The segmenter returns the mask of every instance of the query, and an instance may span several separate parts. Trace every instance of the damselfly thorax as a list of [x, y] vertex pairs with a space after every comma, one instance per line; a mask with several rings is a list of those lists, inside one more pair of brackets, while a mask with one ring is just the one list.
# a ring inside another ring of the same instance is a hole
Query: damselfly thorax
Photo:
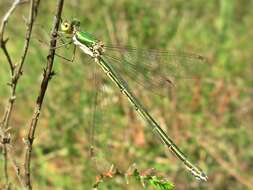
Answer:
[[103, 42], [100, 41], [95, 43], [91, 46], [89, 46], [89, 47], [82, 43], [77, 39], [76, 35], [74, 35], [72, 39], [73, 39], [74, 44], [80, 48], [84, 53], [94, 58], [96, 58], [100, 56], [105, 52], [104, 47], [104, 46]]

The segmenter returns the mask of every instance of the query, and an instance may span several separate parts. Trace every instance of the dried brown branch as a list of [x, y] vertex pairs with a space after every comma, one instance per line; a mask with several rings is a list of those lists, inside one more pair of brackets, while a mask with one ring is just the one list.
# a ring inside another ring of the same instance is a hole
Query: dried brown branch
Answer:
[[34, 137], [41, 110], [43, 102], [44, 97], [47, 89], [48, 84], [54, 73], [53, 71], [53, 67], [55, 52], [56, 42], [57, 33], [59, 28], [64, 0], [58, 0], [56, 10], [54, 21], [51, 33], [50, 47], [48, 56], [47, 57], [47, 65], [45, 69], [44, 70], [43, 77], [39, 94], [37, 98], [36, 105], [34, 111], [34, 112], [30, 125], [28, 135], [27, 133], [26, 148], [24, 165], [25, 175], [25, 184], [26, 188], [30, 190], [32, 189], [31, 178], [30, 163], [31, 165], [32, 144], [33, 146]]
[[22, 54], [20, 59], [19, 62], [16, 67], [13, 71], [11, 83], [9, 84], [11, 87], [11, 95], [9, 99], [7, 107], [2, 120], [2, 128], [8, 128], [13, 106], [16, 96], [16, 89], [18, 81], [22, 74], [22, 70], [23, 66], [28, 50], [30, 42], [31, 33], [32, 33], [33, 24], [37, 14], [37, 10], [39, 5], [40, 0], [38, 0], [35, 4], [35, 0], [31, 0], [30, 10], [29, 17], [29, 21], [27, 25], [26, 35], [25, 38], [25, 42]]
[[[20, 0], [15, 0], [10, 8], [4, 16], [1, 23], [0, 30], [0, 46], [2, 49], [6, 57], [10, 67], [11, 75], [13, 75], [14, 71], [14, 65], [12, 61], [9, 53], [6, 47], [6, 42], [7, 44], [8, 39], [4, 39], [4, 34], [7, 23], [9, 18], [16, 8], [20, 2]], [[3, 145], [3, 152], [4, 168], [5, 186], [7, 188], [9, 187], [9, 183], [8, 168], [8, 160], [7, 147], [4, 143]], [[1, 122], [0, 125], [0, 136], [4, 137], [5, 135], [5, 134], [4, 130], [1, 130], [4, 125], [4, 122]], [[3, 138], [2, 143], [6, 142], [5, 141], [6, 138]], [[7, 115], [6, 113], [5, 115]]]
[[21, 0], [15, 0], [10, 8], [4, 16], [1, 23], [0, 32], [0, 46], [2, 49], [6, 57], [10, 67], [11, 73], [12, 76], [14, 73], [14, 65], [8, 51], [6, 47], [6, 42], [7, 44], [8, 39], [4, 39], [4, 34], [6, 26], [8, 22], [8, 20], [11, 15], [14, 11], [18, 5], [19, 3], [20, 5]]
[[5, 146], [3, 146], [3, 152], [4, 166], [4, 171], [5, 183], [5, 187], [7, 190], [9, 186], [9, 182], [8, 169], [8, 162], [7, 151], [7, 147]]
[[12, 76], [14, 73], [15, 66], [6, 47], [6, 44], [8, 40], [8, 38], [6, 39], [4, 39], [4, 35], [5, 29], [7, 25], [9, 18], [15, 10], [19, 4], [22, 4], [27, 2], [28, 1], [15, 0], [9, 10], [7, 11], [2, 20], [0, 28], [0, 46], [2, 49], [6, 57], [10, 67], [11, 73]]
[[7, 104], [6, 109], [3, 116], [0, 127], [0, 132], [1, 142], [3, 145], [4, 167], [5, 178], [6, 184], [6, 189], [9, 185], [8, 174], [7, 167], [8, 169], [8, 153], [10, 153], [9, 157], [16, 172], [18, 178], [21, 183], [21, 179], [19, 166], [18, 166], [16, 160], [15, 162], [14, 154], [11, 153], [12, 152], [12, 148], [10, 140], [10, 136], [7, 132], [9, 127], [9, 123], [16, 95], [16, 89], [19, 79], [22, 74], [22, 70], [28, 50], [34, 21], [36, 17], [39, 4], [40, 0], [36, 2], [33, 0], [30, 1], [30, 6], [29, 19], [27, 27], [24, 46], [19, 63], [15, 66], [12, 61], [10, 56], [7, 50], [6, 45], [7, 40], [3, 40], [4, 32], [5, 28], [8, 21], [8, 19], [15, 9], [18, 4], [24, 3], [24, 1], [16, 0], [12, 5], [12, 6], [9, 10], [5, 15], [2, 21], [1, 28], [0, 43], [9, 63], [11, 72], [11, 81], [9, 85], [11, 86], [11, 94]]

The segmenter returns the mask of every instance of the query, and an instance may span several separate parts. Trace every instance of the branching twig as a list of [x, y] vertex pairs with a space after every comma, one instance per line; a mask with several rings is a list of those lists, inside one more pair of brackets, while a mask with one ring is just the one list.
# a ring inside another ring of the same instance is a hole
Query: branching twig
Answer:
[[[19, 79], [22, 74], [22, 70], [28, 50], [30, 41], [31, 34], [33, 26], [34, 21], [37, 14], [37, 10], [39, 5], [40, 0], [38, 0], [35, 4], [35, 0], [31, 0], [30, 2], [30, 6], [29, 21], [27, 25], [24, 48], [19, 62], [16, 67], [13, 63], [9, 54], [7, 50], [6, 45], [7, 40], [4, 40], [3, 38], [6, 25], [10, 16], [13, 12], [19, 3], [24, 3], [24, 1], [16, 0], [15, 0], [8, 12], [5, 15], [2, 21], [0, 33], [0, 44], [7, 58], [8, 62], [10, 66], [11, 74], [11, 81], [9, 85], [11, 86], [11, 94], [7, 104], [6, 109], [3, 116], [0, 127], [0, 131], [1, 143], [3, 144], [4, 166], [4, 170], [6, 182], [6, 186], [8, 186], [8, 174], [7, 170], [8, 164], [7, 160], [8, 158], [7, 152], [8, 153], [12, 152], [11, 147], [12, 147], [10, 143], [10, 138], [7, 134], [7, 130], [9, 126], [9, 122], [11, 115], [15, 99], [16, 94], [16, 90], [17, 84]], [[19, 165], [18, 167], [16, 160], [15, 162], [14, 154], [10, 154], [11, 160], [19, 180], [21, 183], [21, 178], [19, 170]]]
[[[11, 75], [15, 74], [14, 73], [14, 65], [12, 61], [8, 51], [6, 47], [6, 42], [7, 44], [8, 39], [4, 39], [4, 34], [7, 23], [10, 16], [13, 13], [17, 6], [20, 2], [20, 0], [15, 0], [10, 8], [4, 16], [1, 23], [0, 30], [0, 46], [2, 49], [6, 57], [10, 67]], [[7, 189], [9, 185], [8, 168], [8, 160], [7, 151], [7, 147], [4, 143], [3, 145], [3, 153], [4, 167], [5, 185]], [[4, 138], [5, 136], [4, 123], [6, 122], [1, 122], [0, 125], [0, 137], [1, 135], [3, 139], [2, 142], [5, 142]], [[7, 113], [9, 109], [8, 108], [5, 114], [4, 113], [4, 118], [6, 117]]]
[[11, 15], [19, 4], [25, 3], [26, 1], [19, 0], [15, 0], [10, 8], [4, 16], [1, 23], [0, 30], [0, 46], [2, 49], [6, 57], [10, 67], [11, 73], [12, 76], [14, 73], [15, 66], [6, 47], [6, 44], [8, 40], [8, 38], [6, 39], [4, 39], [4, 34], [6, 26], [8, 22], [8, 20]]
[[47, 65], [45, 69], [44, 68], [43, 78], [41, 84], [41, 88], [39, 94], [37, 98], [36, 105], [34, 111], [34, 112], [30, 125], [28, 135], [27, 133], [26, 148], [24, 165], [25, 173], [25, 185], [27, 189], [31, 190], [32, 188], [30, 172], [31, 157], [32, 151], [32, 147], [35, 133], [37, 124], [42, 106], [44, 97], [46, 92], [49, 81], [52, 77], [54, 73], [53, 70], [53, 65], [55, 53], [56, 42], [57, 32], [60, 24], [61, 16], [64, 0], [58, 0], [55, 16], [53, 26], [51, 33], [51, 37], [49, 53], [47, 57]]
[[7, 24], [9, 18], [12, 13], [13, 13], [17, 6], [20, 2], [20, 0], [15, 0], [12, 5], [8, 11], [4, 16], [2, 20], [1, 26], [0, 29], [0, 46], [2, 49], [6, 57], [10, 67], [11, 73], [12, 76], [14, 73], [14, 65], [8, 52], [6, 47], [6, 43], [8, 40], [9, 39], [4, 39], [4, 34], [5, 28]]
[[27, 25], [26, 35], [25, 38], [25, 42], [22, 54], [16, 70], [14, 66], [13, 68], [15, 69], [13, 71], [11, 83], [9, 84], [11, 87], [11, 96], [10, 96], [8, 104], [2, 120], [2, 128], [6, 129], [8, 127], [10, 118], [11, 116], [13, 106], [16, 96], [16, 87], [19, 79], [22, 74], [22, 70], [25, 59], [27, 54], [30, 41], [34, 20], [37, 14], [37, 10], [40, 0], [38, 0], [35, 4], [35, 0], [31, 0], [30, 12], [29, 17], [29, 22]]

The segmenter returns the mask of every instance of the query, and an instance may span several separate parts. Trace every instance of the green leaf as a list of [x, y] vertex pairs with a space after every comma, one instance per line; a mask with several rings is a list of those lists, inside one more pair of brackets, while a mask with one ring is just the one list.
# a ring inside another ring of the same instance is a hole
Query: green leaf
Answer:
[[133, 173], [133, 175], [136, 179], [136, 180], [140, 181], [143, 185], [144, 186], [146, 185], [144, 184], [149, 184], [153, 186], [155, 189], [160, 190], [172, 190], [174, 188], [174, 184], [155, 175], [148, 175], [150, 174], [145, 175], [141, 175], [136, 168]]

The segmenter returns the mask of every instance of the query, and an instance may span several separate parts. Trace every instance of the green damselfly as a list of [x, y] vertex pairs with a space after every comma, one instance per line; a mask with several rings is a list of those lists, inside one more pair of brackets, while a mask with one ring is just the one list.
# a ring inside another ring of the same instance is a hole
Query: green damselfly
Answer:
[[[116, 85], [134, 107], [136, 111], [147, 123], [158, 136], [175, 155], [179, 159], [183, 162], [187, 169], [198, 179], [203, 181], [207, 181], [207, 175], [198, 167], [191, 163], [183, 153], [176, 145], [171, 138], [167, 136], [156, 120], [152, 117], [132, 92], [129, 87], [126, 81], [120, 74], [111, 62], [112, 61], [120, 63], [121, 62], [127, 62], [133, 69], [145, 69], [145, 62], [143, 68], [141, 66], [140, 60], [144, 57], [152, 64], [160, 60], [160, 61], [165, 57], [171, 57], [172, 59], [176, 56], [173, 52], [152, 50], [148, 51], [144, 50], [137, 50], [127, 47], [123, 48], [103, 45], [104, 44], [92, 35], [87, 32], [80, 31], [80, 22], [75, 19], [71, 21], [66, 21], [62, 22], [61, 27], [61, 34], [64, 34], [64, 37], [71, 39], [71, 41], [59, 46], [60, 47], [73, 43], [75, 47], [79, 47], [83, 52], [91, 57], [101, 68], [104, 72]], [[118, 58], [126, 51], [135, 52], [137, 59], [130, 56], [121, 61], [121, 60], [112, 56], [111, 57], [106, 54], [106, 49], [110, 49], [112, 51], [118, 52]], [[194, 59], [199, 62], [203, 62], [203, 57], [197, 55], [185, 53], [181, 55], [181, 59], [187, 61], [189, 58]], [[168, 63], [168, 68], [175, 76], [180, 67], [181, 67], [180, 63], [174, 64]], [[159, 81], [165, 81], [169, 82], [171, 81], [167, 78], [160, 77]], [[158, 80], [154, 80], [150, 80], [150, 83], [157, 83]], [[142, 74], [146, 78], [153, 79], [148, 75]], [[193, 70], [197, 68], [188, 67], [187, 69]], [[137, 64], [131, 64], [133, 60]]]

